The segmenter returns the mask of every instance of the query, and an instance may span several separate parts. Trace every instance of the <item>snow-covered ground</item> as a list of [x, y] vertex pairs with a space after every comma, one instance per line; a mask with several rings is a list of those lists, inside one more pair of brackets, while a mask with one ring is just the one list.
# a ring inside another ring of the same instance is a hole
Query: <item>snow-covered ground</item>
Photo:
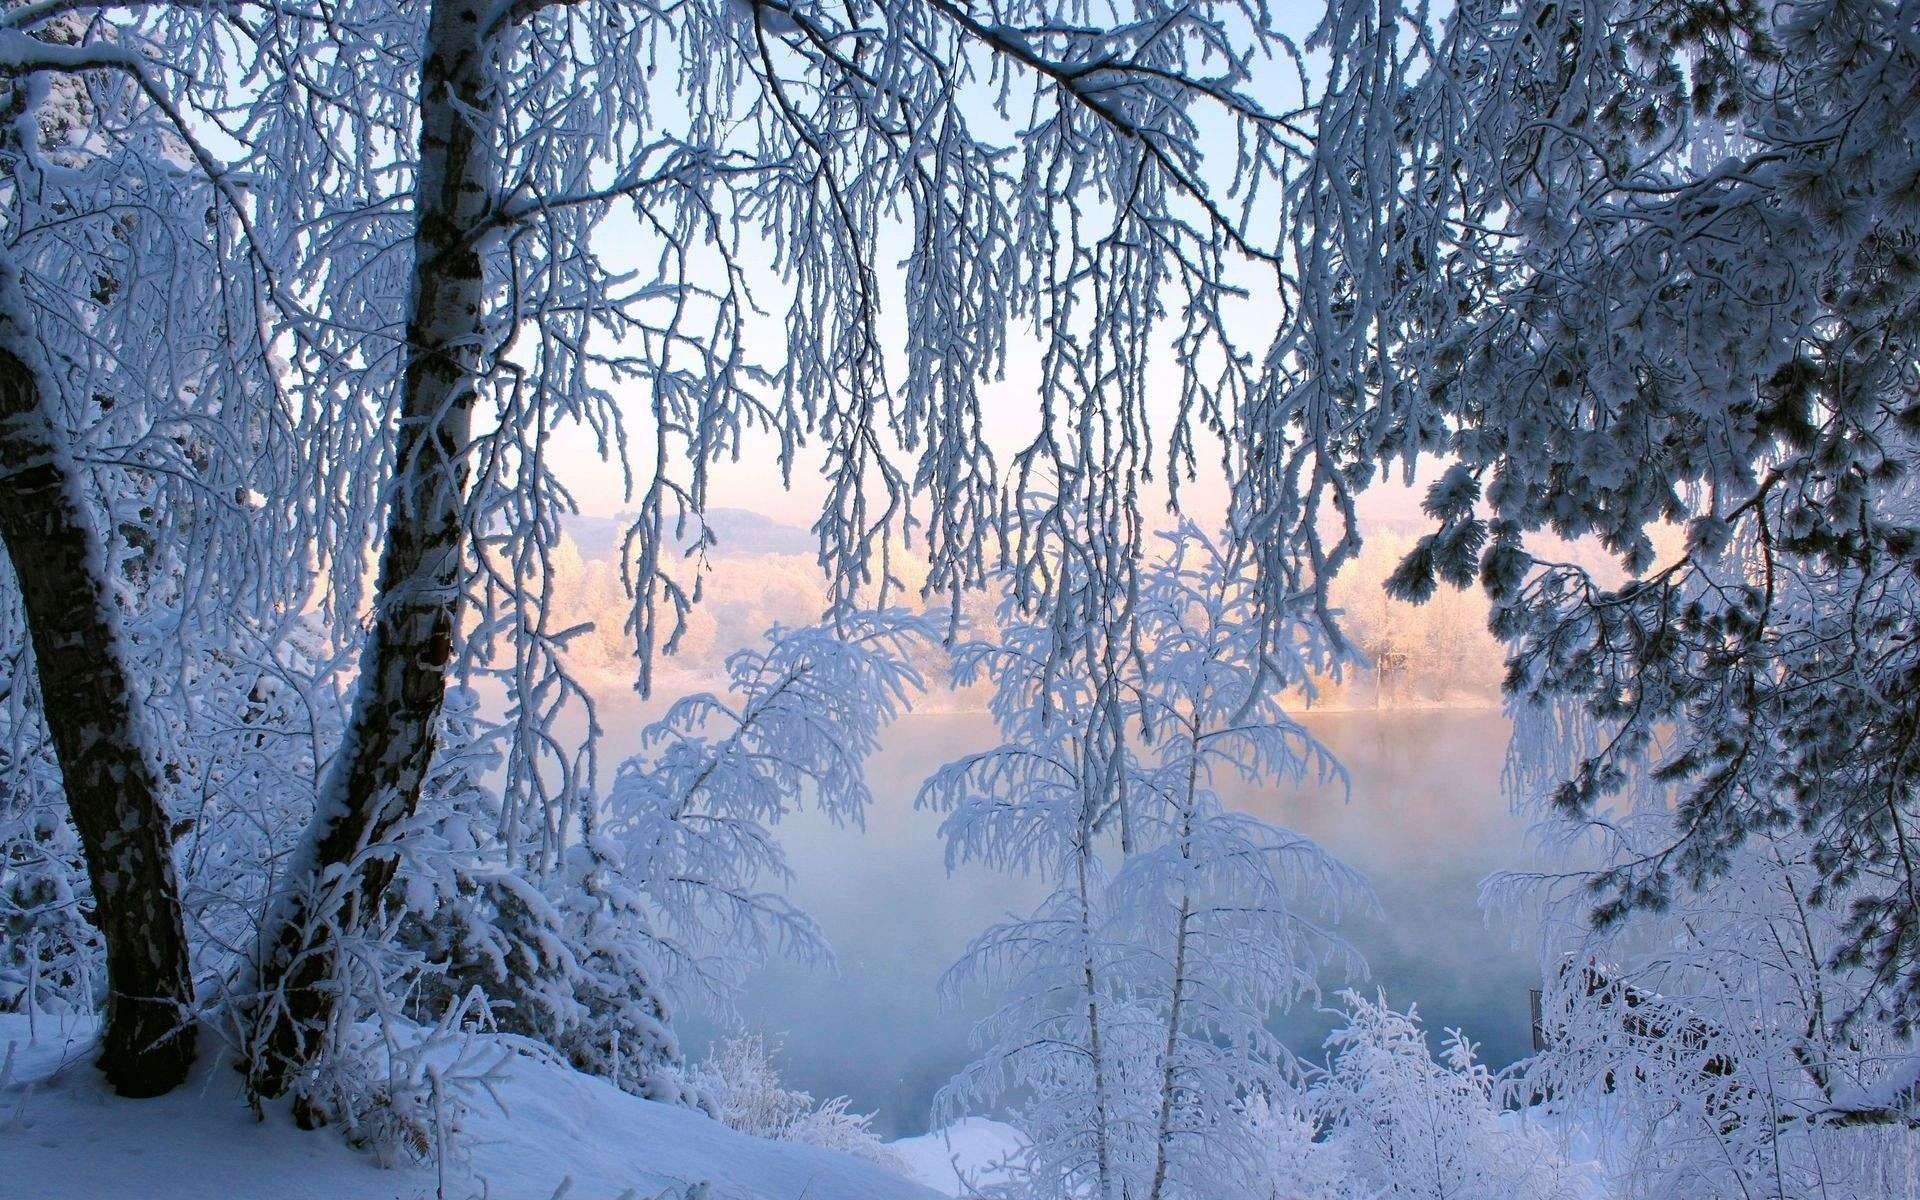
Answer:
[[710, 1200], [933, 1200], [936, 1193], [849, 1155], [745, 1136], [693, 1111], [637, 1099], [596, 1078], [523, 1057], [508, 1063], [497, 1106], [482, 1096], [467, 1116], [459, 1139], [465, 1161], [447, 1162], [444, 1187], [435, 1162], [386, 1168], [329, 1132], [303, 1133], [281, 1112], [258, 1124], [241, 1101], [238, 1076], [222, 1064], [205, 1060], [185, 1087], [157, 1100], [127, 1101], [112, 1096], [88, 1062], [91, 1032], [41, 1019], [38, 1040], [30, 1043], [26, 1018], [0, 1014], [0, 1068], [0, 1196], [13, 1200], [417, 1200], [442, 1194], [452, 1200], [610, 1200], [684, 1196], [706, 1183]]
[[[130, 1101], [111, 1096], [89, 1063], [91, 1028], [41, 1019], [37, 1038], [30, 1040], [26, 1017], [0, 1013], [0, 1198], [12, 1200], [483, 1200], [936, 1200], [996, 1182], [1025, 1141], [1010, 1125], [979, 1117], [961, 1119], [939, 1131], [890, 1143], [915, 1179], [902, 1178], [852, 1155], [742, 1135], [694, 1111], [638, 1099], [597, 1078], [521, 1055], [508, 1061], [496, 1104], [482, 1096], [467, 1113], [450, 1160], [385, 1167], [332, 1132], [302, 1133], [282, 1111], [256, 1123], [241, 1100], [238, 1075], [208, 1056], [185, 1087], [159, 1100]], [[1555, 1127], [1577, 1186], [1567, 1200], [1606, 1200], [1599, 1142], [1590, 1136]], [[1501, 1125], [1512, 1129], [1524, 1118], [1508, 1112]]]

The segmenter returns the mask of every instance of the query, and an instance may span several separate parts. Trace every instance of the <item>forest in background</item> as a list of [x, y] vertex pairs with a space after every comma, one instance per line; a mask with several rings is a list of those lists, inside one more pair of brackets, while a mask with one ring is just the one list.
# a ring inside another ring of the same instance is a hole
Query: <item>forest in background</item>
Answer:
[[[1365, 547], [1333, 580], [1328, 595], [1360, 657], [1315, 680], [1313, 700], [1296, 693], [1295, 702], [1324, 709], [1419, 707], [1500, 707], [1504, 652], [1487, 628], [1488, 604], [1476, 591], [1448, 591], [1420, 605], [1387, 594], [1383, 582], [1419, 538], [1411, 520], [1371, 527]], [[758, 514], [725, 511], [707, 514], [717, 540], [704, 577], [711, 597], [689, 615], [689, 630], [675, 654], [658, 665], [663, 695], [709, 687], [724, 674], [725, 658], [774, 624], [805, 624], [823, 610], [827, 598], [809, 533], [796, 527], [779, 525]], [[568, 645], [568, 666], [604, 695], [632, 687], [631, 648], [621, 626], [630, 601], [621, 583], [612, 541], [626, 516], [569, 521], [554, 552], [555, 612], [566, 625], [591, 623], [593, 629]], [[920, 712], [985, 711], [986, 693], [978, 688], [957, 692], [945, 686], [939, 649], [930, 646], [918, 660], [930, 687], [914, 708]], [[994, 607], [982, 597], [966, 607], [975, 631], [992, 630]], [[901, 577], [911, 589], [924, 579], [925, 567], [903, 548]]]

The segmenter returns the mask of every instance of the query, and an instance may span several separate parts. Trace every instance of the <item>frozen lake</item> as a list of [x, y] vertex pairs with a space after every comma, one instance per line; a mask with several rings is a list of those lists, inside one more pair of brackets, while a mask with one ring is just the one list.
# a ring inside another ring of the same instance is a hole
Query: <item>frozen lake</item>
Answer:
[[[838, 830], [810, 814], [782, 825], [797, 876], [792, 895], [818, 918], [840, 956], [840, 973], [781, 964], [760, 971], [739, 1000], [745, 1024], [784, 1041], [785, 1079], [822, 1097], [846, 1093], [893, 1137], [923, 1131], [935, 1091], [969, 1058], [968, 1034], [978, 1003], [942, 1004], [937, 979], [975, 932], [1037, 898], [1037, 884], [974, 868], [947, 879], [935, 814], [914, 811], [911, 800], [923, 776], [946, 760], [992, 744], [992, 724], [983, 714], [909, 716], [891, 729], [871, 771], [877, 801], [866, 831]], [[1332, 788], [1227, 789], [1231, 803], [1316, 839], [1369, 876], [1384, 915], [1344, 926], [1373, 969], [1371, 981], [1325, 979], [1328, 995], [1344, 986], [1382, 987], [1397, 1006], [1415, 1000], [1436, 1042], [1442, 1027], [1463, 1026], [1496, 1066], [1528, 1052], [1528, 990], [1537, 978], [1530, 951], [1514, 944], [1511, 928], [1486, 923], [1475, 899], [1480, 880], [1492, 871], [1524, 863], [1523, 822], [1509, 814], [1498, 787], [1508, 725], [1498, 713], [1484, 710], [1391, 710], [1317, 714], [1306, 721], [1345, 763], [1352, 777], [1351, 800]], [[1295, 1010], [1278, 1026], [1296, 1052], [1315, 1061], [1329, 1021], [1321, 1012]], [[680, 1026], [689, 1051], [700, 1053], [717, 1032], [712, 1023], [689, 1019]]]

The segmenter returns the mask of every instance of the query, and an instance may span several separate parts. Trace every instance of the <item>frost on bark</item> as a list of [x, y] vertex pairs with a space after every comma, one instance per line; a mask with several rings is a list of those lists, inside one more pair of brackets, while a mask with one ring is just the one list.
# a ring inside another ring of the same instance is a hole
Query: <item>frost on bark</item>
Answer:
[[37, 374], [14, 350], [0, 344], [0, 536], [11, 559], [26, 615], [45, 719], [60, 764], [66, 797], [84, 848], [95, 905], [94, 919], [105, 944], [108, 989], [100, 1065], [114, 1089], [125, 1096], [159, 1096], [182, 1081], [194, 1058], [193, 989], [178, 884], [155, 770], [137, 728], [129, 674], [121, 652], [98, 534], [80, 502], [72, 465], [47, 414]]
[[468, 446], [481, 352], [483, 268], [473, 231], [484, 228], [494, 194], [493, 151], [472, 117], [489, 109], [484, 28], [489, 8], [472, 0], [438, 0], [433, 7], [421, 80], [420, 164], [416, 185], [415, 260], [408, 314], [408, 346], [396, 459], [377, 593], [350, 724], [323, 788], [303, 861], [297, 864], [262, 975], [251, 1083], [262, 1096], [282, 1095], [320, 1051], [335, 1007], [335, 951], [341, 936], [355, 930], [394, 874], [394, 859], [368, 852], [414, 811], [433, 752], [460, 609]]

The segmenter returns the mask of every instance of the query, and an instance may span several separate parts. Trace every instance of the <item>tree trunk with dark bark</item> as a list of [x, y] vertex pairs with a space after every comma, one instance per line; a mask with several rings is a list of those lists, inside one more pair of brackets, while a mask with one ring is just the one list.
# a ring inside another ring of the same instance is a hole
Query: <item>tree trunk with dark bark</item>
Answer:
[[337, 939], [356, 930], [384, 891], [395, 866], [391, 857], [368, 853], [414, 812], [432, 755], [461, 608], [460, 574], [466, 539], [463, 517], [472, 416], [482, 355], [484, 279], [478, 244], [496, 192], [494, 147], [465, 114], [490, 111], [484, 27], [491, 6], [478, 0], [434, 0], [421, 79], [420, 164], [415, 197], [417, 232], [396, 466], [372, 621], [348, 729], [321, 791], [313, 828], [267, 942], [271, 950], [261, 969], [250, 1079], [260, 1096], [282, 1095], [321, 1050], [336, 1005]]
[[18, 579], [46, 721], [61, 770], [65, 794], [83, 846], [94, 899], [94, 921], [105, 942], [108, 993], [99, 1065], [116, 1091], [125, 1096], [158, 1096], [180, 1083], [194, 1059], [193, 987], [178, 883], [156, 769], [146, 752], [119, 635], [100, 536], [83, 505], [73, 463], [48, 412], [39, 376], [15, 350], [0, 344], [0, 534]]

